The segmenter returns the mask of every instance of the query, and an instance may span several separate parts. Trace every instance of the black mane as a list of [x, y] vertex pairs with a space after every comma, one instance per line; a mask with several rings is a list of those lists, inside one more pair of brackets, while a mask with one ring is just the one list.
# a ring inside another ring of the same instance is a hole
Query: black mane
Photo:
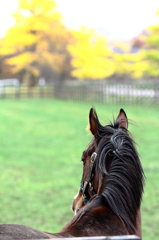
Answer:
[[[134, 142], [130, 136], [129, 132], [124, 128], [120, 127], [117, 121], [112, 124], [106, 126], [102, 126], [96, 118], [96, 122], [98, 127], [98, 131], [94, 139], [86, 150], [88, 154], [92, 151], [95, 145], [99, 146], [96, 162], [96, 168], [95, 170], [98, 174], [98, 178], [102, 177], [103, 173], [107, 175], [106, 181], [104, 187], [104, 189], [101, 196], [110, 208], [120, 219], [129, 231], [131, 233], [135, 232], [136, 224], [136, 217], [137, 211], [140, 206], [143, 191], [144, 179], [144, 174], [137, 151]], [[108, 171], [106, 168], [108, 161], [111, 157], [111, 164]], [[99, 196], [96, 198], [99, 199]]]

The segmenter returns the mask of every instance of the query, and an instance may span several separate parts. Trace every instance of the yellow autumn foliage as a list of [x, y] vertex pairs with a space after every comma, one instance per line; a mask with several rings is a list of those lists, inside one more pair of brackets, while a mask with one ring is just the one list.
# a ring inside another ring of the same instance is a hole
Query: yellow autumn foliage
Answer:
[[[25, 52], [23, 53], [18, 56], [12, 57], [13, 58], [8, 58], [6, 61], [8, 64], [13, 66], [13, 70], [14, 68], [16, 72], [17, 71], [29, 66], [32, 62], [38, 60], [36, 59], [37, 57], [35, 53]], [[14, 67], [15, 65], [15, 69]]]
[[9, 29], [4, 38], [0, 43], [0, 51], [1, 55], [5, 57], [5, 62], [10, 68], [13, 73], [17, 73], [24, 69], [25, 69], [25, 72], [32, 71], [31, 74], [40, 75], [39, 65], [50, 65], [52, 69], [57, 72], [63, 71], [62, 66], [65, 67], [65, 61], [68, 54], [67, 47], [68, 42], [72, 41], [72, 35], [67, 29], [61, 22], [62, 15], [56, 11], [56, 5], [54, 0], [20, 0], [19, 6], [14, 15], [16, 25]]
[[2, 56], [3, 55], [8, 55], [23, 51], [27, 46], [31, 46], [36, 42], [36, 38], [34, 35], [27, 33], [26, 32], [24, 28], [20, 28], [16, 26], [15, 26], [8, 30], [8, 31], [5, 37], [2, 42], [2, 46], [0, 50]]
[[105, 38], [97, 35], [93, 30], [90, 30], [84, 27], [82, 27], [80, 31], [73, 31], [73, 34], [76, 40], [76, 43], [68, 46], [68, 50], [69, 50], [73, 58], [72, 61], [72, 65], [74, 69], [72, 72], [72, 76], [76, 77], [82, 80], [85, 79], [102, 79], [109, 76], [113, 74], [115, 69], [114, 63], [111, 57], [112, 53]]
[[[93, 30], [83, 27], [78, 31], [68, 30], [61, 22], [62, 16], [56, 9], [56, 4], [54, 0], [19, 0], [19, 6], [14, 15], [15, 21], [15, 25], [8, 30], [4, 38], [0, 40], [0, 53], [2, 57], [4, 65], [8, 68], [12, 74], [29, 72], [28, 76], [31, 75], [40, 76], [42, 67], [45, 66], [50, 67], [58, 75], [66, 75], [63, 73], [71, 71], [71, 75], [74, 77], [82, 80], [87, 79], [97, 80], [106, 78], [113, 75], [121, 77], [124, 76], [129, 76], [133, 78], [141, 78], [145, 73], [152, 76], [158, 76], [159, 74], [158, 66], [159, 56], [158, 52], [159, 40], [159, 25], [152, 26], [150, 29], [151, 33], [147, 38], [146, 42], [149, 49], [135, 53], [131, 53], [131, 45], [118, 41], [115, 42], [114, 47], [121, 49], [120, 53], [113, 51], [112, 43], [108, 42], [106, 38], [102, 36], [100, 36]], [[150, 60], [154, 63], [149, 65]]]

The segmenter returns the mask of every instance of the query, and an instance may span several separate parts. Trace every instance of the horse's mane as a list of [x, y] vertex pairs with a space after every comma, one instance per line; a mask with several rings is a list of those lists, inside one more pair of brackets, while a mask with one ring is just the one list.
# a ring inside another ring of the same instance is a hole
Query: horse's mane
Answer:
[[[97, 156], [96, 163], [96, 167], [95, 171], [98, 175], [98, 177], [102, 179], [103, 173], [107, 175], [106, 181], [104, 185], [104, 189], [102, 193], [102, 197], [110, 208], [120, 219], [127, 228], [130, 233], [134, 233], [136, 226], [136, 219], [137, 211], [140, 206], [143, 191], [144, 179], [144, 174], [136, 148], [134, 142], [130, 136], [129, 132], [124, 128], [120, 127], [119, 123], [120, 122], [116, 121], [112, 124], [106, 126], [102, 126], [99, 122], [97, 117], [96, 122], [98, 130], [95, 138], [88, 147], [87, 152], [91, 152], [93, 147], [98, 144], [100, 145]], [[108, 171], [106, 170], [107, 162], [111, 157], [111, 164]], [[101, 138], [103, 140], [100, 142]]]

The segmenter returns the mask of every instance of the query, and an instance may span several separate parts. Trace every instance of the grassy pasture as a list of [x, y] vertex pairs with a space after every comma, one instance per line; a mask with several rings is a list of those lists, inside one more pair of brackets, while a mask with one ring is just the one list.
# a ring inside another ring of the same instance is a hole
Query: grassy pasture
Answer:
[[[72, 102], [66, 102], [51, 100], [44, 100], [33, 99], [29, 100], [0, 100], [0, 167], [1, 171], [0, 178], [0, 192], [1, 196], [0, 205], [0, 223], [7, 223], [27, 225], [42, 230], [50, 232], [57, 232], [74, 215], [71, 211], [71, 205], [73, 197], [76, 193], [80, 183], [82, 168], [80, 161], [81, 153], [90, 141], [91, 137], [85, 130], [88, 122], [88, 114], [91, 104]], [[129, 119], [135, 121], [136, 126], [130, 125], [129, 129], [138, 145], [138, 149], [145, 172], [147, 178], [142, 206], [143, 230], [143, 240], [150, 240], [159, 239], [159, 230], [158, 226], [159, 220], [159, 149], [159, 110], [157, 106], [113, 105], [95, 104], [99, 118], [104, 125], [111, 120], [114, 114], [115, 118], [122, 106], [125, 110]]]

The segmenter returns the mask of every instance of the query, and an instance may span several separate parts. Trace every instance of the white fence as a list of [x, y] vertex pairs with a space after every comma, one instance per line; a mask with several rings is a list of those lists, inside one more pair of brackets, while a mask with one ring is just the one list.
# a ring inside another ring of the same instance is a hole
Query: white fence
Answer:
[[57, 98], [67, 100], [79, 101], [84, 102], [91, 102], [92, 104], [97, 103], [116, 103], [139, 104], [159, 104], [159, 81], [155, 83], [141, 83], [117, 84], [115, 83], [111, 84], [107, 82], [100, 82], [102, 81], [95, 82], [91, 81], [87, 82], [83, 82], [75, 81], [64, 82], [61, 84], [54, 82], [54, 84], [48, 85], [44, 84], [44, 85], [32, 87], [28, 87], [23, 85], [19, 85], [17, 81], [13, 81], [11, 85], [8, 79], [5, 83], [0, 82], [0, 99], [11, 98]]
[[[56, 237], [53, 239], [60, 240], [140, 240], [142, 239], [134, 235], [126, 235], [124, 236], [107, 236], [91, 237], [77, 237], [73, 238], [75, 237], [71, 238], [56, 238]], [[38, 239], [33, 239], [36, 240]], [[45, 239], [40, 239], [43, 240]]]

